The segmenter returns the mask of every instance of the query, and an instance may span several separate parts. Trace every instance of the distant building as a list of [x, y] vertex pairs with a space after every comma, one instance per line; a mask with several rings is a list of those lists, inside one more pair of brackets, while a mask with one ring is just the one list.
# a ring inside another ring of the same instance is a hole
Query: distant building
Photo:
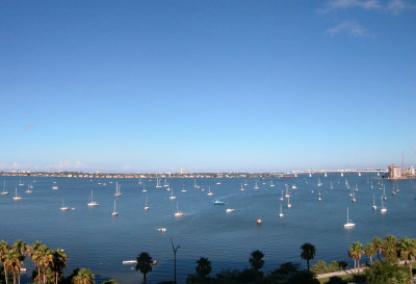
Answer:
[[402, 175], [401, 167], [393, 164], [388, 167], [388, 178], [393, 179], [399, 179], [403, 176]]

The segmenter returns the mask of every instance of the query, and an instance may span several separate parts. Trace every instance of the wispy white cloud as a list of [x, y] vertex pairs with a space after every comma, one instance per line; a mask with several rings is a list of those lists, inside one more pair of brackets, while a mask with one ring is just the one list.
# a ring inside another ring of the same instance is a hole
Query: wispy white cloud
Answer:
[[402, 0], [390, 0], [388, 4], [386, 6], [386, 10], [395, 15], [397, 15], [401, 13], [406, 10], [412, 10], [416, 8], [416, 5], [413, 4], [409, 2]]
[[327, 13], [333, 11], [350, 9], [355, 8], [368, 11], [384, 11], [396, 15], [406, 10], [414, 9], [416, 6], [409, 1], [403, 0], [390, 0], [386, 1], [378, 0], [328, 0], [323, 8], [322, 7], [319, 11], [323, 13]]
[[369, 36], [369, 33], [367, 29], [359, 24], [355, 22], [351, 21], [344, 21], [327, 30], [326, 32], [331, 36], [336, 36], [336, 35], [344, 33], [355, 37], [365, 37]]
[[340, 10], [352, 8], [358, 8], [366, 10], [377, 10], [382, 8], [382, 4], [377, 0], [330, 0], [326, 3], [325, 7], [320, 10], [322, 12], [328, 12], [336, 10]]

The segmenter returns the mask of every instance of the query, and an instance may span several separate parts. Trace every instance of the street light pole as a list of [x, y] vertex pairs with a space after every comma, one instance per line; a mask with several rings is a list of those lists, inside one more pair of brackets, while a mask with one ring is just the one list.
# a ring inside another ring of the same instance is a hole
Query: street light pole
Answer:
[[180, 247], [179, 245], [175, 246], [175, 245], [172, 238], [170, 238], [171, 245], [174, 256], [174, 283], [176, 284], [177, 282], [176, 263], [176, 259], [177, 251], [178, 251]]

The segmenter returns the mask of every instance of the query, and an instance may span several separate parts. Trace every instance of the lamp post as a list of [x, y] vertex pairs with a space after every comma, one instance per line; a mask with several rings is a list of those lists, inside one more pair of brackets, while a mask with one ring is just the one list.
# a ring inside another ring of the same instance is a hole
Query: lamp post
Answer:
[[176, 264], [176, 259], [177, 251], [178, 251], [180, 247], [179, 245], [175, 246], [175, 245], [172, 238], [170, 238], [171, 245], [174, 257], [174, 282], [175, 284], [177, 283]]

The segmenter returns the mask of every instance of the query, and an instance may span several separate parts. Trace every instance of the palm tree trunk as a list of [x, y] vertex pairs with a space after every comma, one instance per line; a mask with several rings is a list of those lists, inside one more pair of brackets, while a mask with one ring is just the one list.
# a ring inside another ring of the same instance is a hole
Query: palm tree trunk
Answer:
[[309, 272], [310, 270], [310, 261], [311, 260], [307, 259], [307, 268]]
[[143, 283], [146, 284], [147, 284], [147, 276], [145, 272], [143, 275]]
[[4, 266], [5, 281], [6, 284], [8, 284], [8, 273], [6, 267]]
[[55, 284], [58, 284], [58, 274], [59, 273], [55, 272]]

